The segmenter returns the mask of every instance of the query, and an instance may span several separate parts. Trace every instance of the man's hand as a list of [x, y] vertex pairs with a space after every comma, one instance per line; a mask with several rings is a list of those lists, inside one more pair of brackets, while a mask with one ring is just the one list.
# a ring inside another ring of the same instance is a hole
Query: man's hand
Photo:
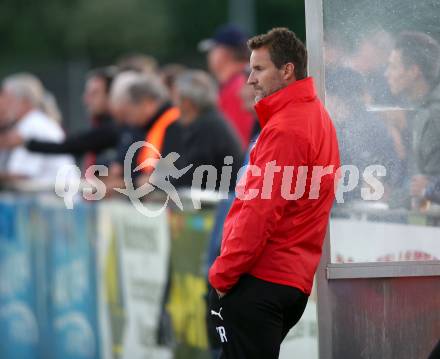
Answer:
[[216, 289], [216, 292], [219, 298], [220, 299], [226, 295], [227, 294]]
[[411, 188], [410, 186], [411, 192], [411, 196], [420, 198], [424, 196], [424, 193], [429, 183], [429, 178], [425, 176], [421, 175], [417, 175], [412, 178], [411, 183]]

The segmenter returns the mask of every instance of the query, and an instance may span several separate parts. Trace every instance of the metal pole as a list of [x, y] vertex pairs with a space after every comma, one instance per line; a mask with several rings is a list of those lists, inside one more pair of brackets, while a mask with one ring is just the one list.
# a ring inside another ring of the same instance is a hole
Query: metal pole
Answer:
[[[306, 38], [308, 53], [308, 63], [309, 75], [314, 77], [315, 82], [318, 94], [322, 101], [325, 102], [325, 77], [324, 54], [323, 4], [321, 0], [305, 0], [306, 28]], [[319, 337], [319, 359], [332, 359], [332, 316], [330, 296], [327, 275], [327, 267], [330, 262], [330, 234], [328, 228], [325, 240], [320, 264], [316, 275], [317, 285], [317, 312]]]

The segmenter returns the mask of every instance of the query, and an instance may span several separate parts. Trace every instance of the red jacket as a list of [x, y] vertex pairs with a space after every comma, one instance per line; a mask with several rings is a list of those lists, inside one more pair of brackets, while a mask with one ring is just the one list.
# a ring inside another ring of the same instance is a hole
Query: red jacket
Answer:
[[224, 84], [220, 87], [218, 103], [219, 108], [226, 118], [232, 125], [241, 141], [242, 147], [243, 149], [247, 149], [255, 120], [253, 114], [246, 109], [244, 101], [241, 96], [241, 90], [246, 84], [246, 78], [244, 74], [238, 73], [231, 78]]
[[[243, 274], [248, 273], [258, 278], [271, 282], [292, 286], [310, 295], [314, 277], [320, 258], [334, 196], [335, 174], [340, 165], [337, 137], [333, 124], [327, 112], [317, 97], [312, 78], [297, 81], [258, 102], [255, 107], [263, 130], [250, 154], [250, 165], [258, 166], [261, 170], [261, 175], [256, 171], [245, 173], [236, 189], [237, 196], [225, 221], [223, 235], [221, 254], [210, 269], [209, 278], [211, 285], [224, 293], [232, 288]], [[333, 166], [333, 173], [323, 176], [320, 184], [319, 195], [313, 196], [316, 191], [311, 191], [313, 166]], [[292, 200], [286, 195], [295, 193], [298, 166], [305, 166], [308, 171], [303, 194], [299, 199]], [[274, 172], [272, 186], [267, 186], [270, 181], [270, 176], [264, 176], [266, 164], [276, 160], [276, 165], [281, 167], [280, 172]], [[294, 166], [292, 182], [287, 180], [283, 183], [283, 174], [287, 179], [286, 166]], [[245, 194], [250, 195], [258, 190], [259, 195], [252, 199], [243, 200]]]

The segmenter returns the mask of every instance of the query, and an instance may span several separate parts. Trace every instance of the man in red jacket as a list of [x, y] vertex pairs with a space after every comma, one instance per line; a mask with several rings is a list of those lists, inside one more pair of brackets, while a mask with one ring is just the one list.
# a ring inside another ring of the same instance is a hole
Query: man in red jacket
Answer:
[[303, 313], [312, 287], [314, 275], [320, 258], [331, 209], [334, 200], [337, 171], [340, 165], [337, 139], [333, 124], [327, 112], [317, 97], [312, 78], [307, 77], [307, 52], [303, 44], [294, 33], [284, 28], [278, 28], [250, 39], [247, 44], [252, 52], [250, 59], [251, 73], [247, 83], [253, 86], [256, 97], [255, 108], [261, 124], [262, 131], [250, 155], [250, 163], [236, 188], [237, 196], [225, 221], [221, 253], [210, 269], [209, 280], [214, 290], [210, 296], [210, 312], [223, 348], [223, 358], [258, 359], [278, 358], [281, 342]]
[[246, 77], [244, 73], [248, 64], [249, 51], [246, 45], [247, 35], [238, 27], [231, 24], [227, 24], [218, 28], [214, 34], [213, 38], [204, 40], [199, 43], [199, 49], [207, 52], [208, 67], [219, 83], [218, 106], [225, 118], [232, 126], [241, 141], [243, 151], [247, 149], [255, 123], [253, 114], [247, 110], [244, 102], [240, 93], [243, 87], [246, 86]]

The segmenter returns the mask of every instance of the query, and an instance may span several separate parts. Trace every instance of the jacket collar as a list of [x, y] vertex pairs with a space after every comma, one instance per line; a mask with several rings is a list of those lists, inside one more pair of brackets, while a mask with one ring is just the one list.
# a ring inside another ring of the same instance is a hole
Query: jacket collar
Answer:
[[149, 119], [147, 119], [145, 124], [143, 127], [143, 131], [144, 129], [147, 133], [159, 119], [165, 112], [172, 108], [172, 106], [171, 102], [167, 101], [165, 103], [161, 105], [155, 114]]
[[254, 106], [260, 122], [261, 128], [263, 128], [272, 116], [283, 108], [288, 104], [302, 103], [312, 101], [317, 97], [313, 79], [312, 77], [308, 77], [302, 80], [298, 80], [289, 85], [262, 99]]

